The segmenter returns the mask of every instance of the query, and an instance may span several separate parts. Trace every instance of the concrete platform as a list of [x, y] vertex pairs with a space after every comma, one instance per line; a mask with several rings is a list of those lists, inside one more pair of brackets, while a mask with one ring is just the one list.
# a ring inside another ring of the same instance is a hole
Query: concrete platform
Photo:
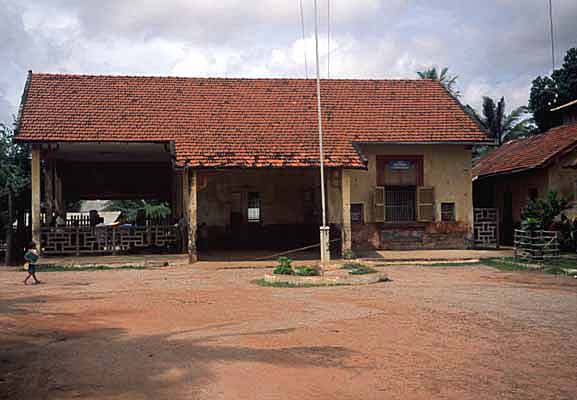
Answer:
[[377, 251], [359, 254], [360, 259], [388, 262], [431, 262], [442, 261], [446, 262], [467, 261], [480, 260], [485, 258], [506, 257], [510, 257], [514, 255], [513, 249], [507, 248], [503, 248], [498, 250], [418, 250], [396, 251]]
[[[433, 250], [411, 251], [379, 251], [359, 254], [360, 260], [376, 262], [386, 264], [407, 264], [441, 262], [474, 262], [484, 258], [507, 257], [514, 255], [512, 249], [502, 249], [500, 250]], [[139, 266], [188, 265], [188, 258], [186, 254], [143, 255], [91, 256], [43, 257], [40, 264], [70, 266], [107, 265], [111, 266], [134, 265]], [[269, 251], [223, 251], [219, 252], [200, 253], [198, 262], [193, 265], [199, 268], [264, 268], [275, 264], [277, 256], [269, 257], [276, 253]], [[314, 252], [305, 252], [287, 255], [293, 259], [295, 265], [305, 265], [319, 262], [318, 254]]]

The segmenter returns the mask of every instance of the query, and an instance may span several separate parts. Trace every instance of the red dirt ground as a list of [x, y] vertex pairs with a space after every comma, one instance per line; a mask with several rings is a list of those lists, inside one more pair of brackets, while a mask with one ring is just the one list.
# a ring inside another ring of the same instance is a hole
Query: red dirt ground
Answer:
[[259, 287], [249, 282], [263, 275], [263, 270], [219, 270], [213, 265], [209, 268], [178, 266], [163, 269], [40, 273], [45, 285], [23, 286], [24, 271], [0, 271], [0, 398], [19, 399], [445, 399], [576, 399], [577, 393], [577, 280], [531, 273], [503, 273], [487, 267], [387, 267], [391, 281], [368, 286], [285, 289]]

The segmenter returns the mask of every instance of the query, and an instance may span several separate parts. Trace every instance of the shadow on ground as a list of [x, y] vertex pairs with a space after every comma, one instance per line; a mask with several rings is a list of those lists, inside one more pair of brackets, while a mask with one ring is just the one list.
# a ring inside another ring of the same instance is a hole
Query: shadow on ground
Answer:
[[[194, 395], [216, 380], [211, 368], [218, 363], [260, 363], [298, 368], [339, 367], [351, 353], [347, 348], [335, 346], [307, 346], [276, 348], [263, 348], [228, 345], [225, 338], [243, 336], [290, 333], [291, 329], [283, 329], [249, 333], [242, 332], [221, 334], [203, 335], [202, 331], [219, 329], [211, 326], [156, 335], [135, 336], [123, 328], [96, 328], [94, 321], [84, 321], [84, 329], [78, 329], [80, 313], [68, 317], [74, 329], [66, 329], [66, 318], [53, 321], [48, 327], [44, 320], [35, 323], [33, 317], [28, 317], [27, 322], [17, 321], [24, 311], [22, 306], [51, 300], [45, 297], [40, 296], [25, 298], [4, 300], [0, 309], [0, 316], [17, 317], [3, 327], [0, 339], [0, 397], [10, 399], [44, 399], [83, 398], [92, 396], [138, 398], [172, 398], [183, 394]], [[4, 317], [0, 326], [6, 322]]]

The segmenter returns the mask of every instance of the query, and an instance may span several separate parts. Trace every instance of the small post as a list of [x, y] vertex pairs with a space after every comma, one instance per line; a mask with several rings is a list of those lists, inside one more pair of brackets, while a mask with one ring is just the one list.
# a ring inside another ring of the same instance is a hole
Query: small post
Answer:
[[196, 170], [190, 169], [190, 183], [188, 201], [188, 246], [189, 264], [198, 261], [196, 244], [197, 226], [197, 174]]
[[33, 145], [31, 153], [31, 216], [32, 240], [36, 243], [38, 251], [42, 253], [41, 234], [41, 205], [40, 203], [41, 187], [40, 183], [41, 157], [40, 147]]

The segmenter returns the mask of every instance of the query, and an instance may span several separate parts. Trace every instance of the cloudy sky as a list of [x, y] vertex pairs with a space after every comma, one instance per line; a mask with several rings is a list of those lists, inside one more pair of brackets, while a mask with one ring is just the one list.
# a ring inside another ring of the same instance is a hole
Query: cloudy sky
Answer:
[[[303, 0], [306, 39], [302, 39], [298, 0], [0, 0], [0, 121], [11, 122], [11, 115], [16, 113], [27, 71], [69, 73], [235, 77], [305, 77], [305, 55], [310, 77], [314, 73], [313, 0]], [[478, 107], [481, 96], [505, 96], [510, 106], [526, 104], [531, 79], [551, 72], [551, 62], [547, 0], [330, 0], [331, 27], [330, 56], [327, 56], [327, 0], [319, 0], [320, 12], [321, 71], [323, 76], [328, 76], [327, 59], [330, 59], [330, 77], [365, 78], [414, 78], [415, 72], [429, 66], [447, 66], [458, 76], [464, 102]], [[577, 0], [553, 0], [554, 8], [557, 66], [568, 48], [577, 46]]]

